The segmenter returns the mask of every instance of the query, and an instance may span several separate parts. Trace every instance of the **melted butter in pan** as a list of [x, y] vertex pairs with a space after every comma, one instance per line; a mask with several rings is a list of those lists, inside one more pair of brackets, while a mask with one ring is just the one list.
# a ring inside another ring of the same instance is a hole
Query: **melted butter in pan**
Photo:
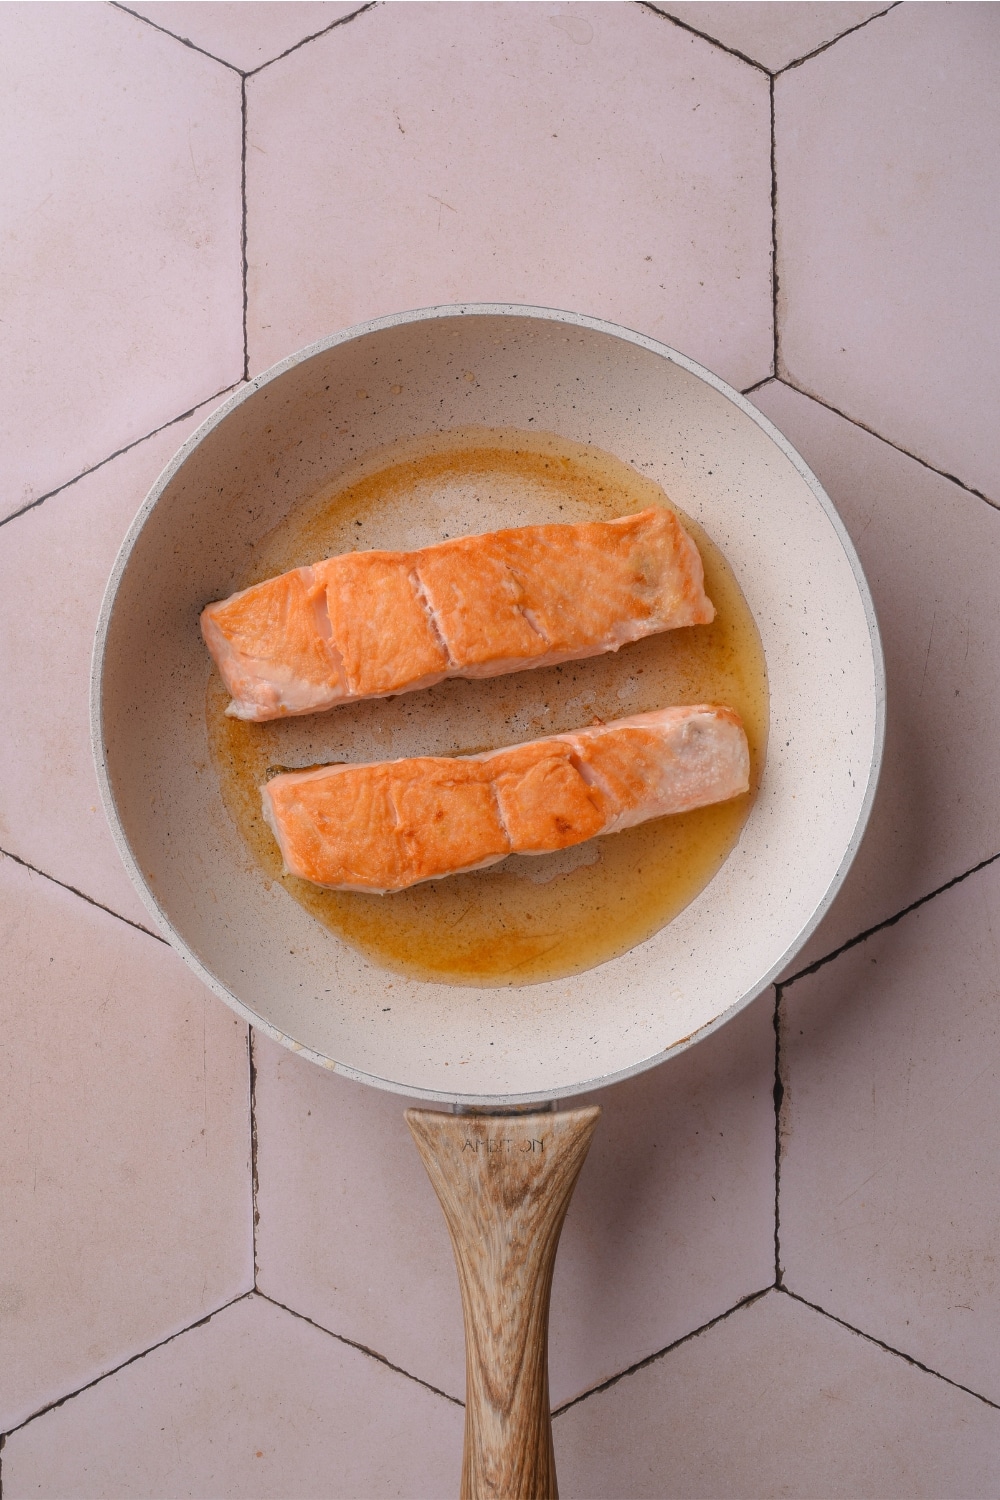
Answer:
[[[436, 982], [490, 986], [521, 985], [568, 976], [613, 958], [649, 938], [695, 898], [720, 868], [740, 836], [760, 777], [767, 739], [768, 697], [763, 651], [754, 622], [728, 563], [700, 527], [683, 517], [704, 558], [707, 591], [718, 611], [713, 624], [667, 632], [601, 657], [479, 682], [454, 679], [425, 691], [260, 725], [225, 717], [228, 694], [213, 670], [206, 699], [208, 737], [225, 805], [262, 870], [328, 928], [385, 968]], [[547, 856], [514, 856], [487, 870], [430, 882], [387, 896], [325, 891], [283, 873], [277, 847], [261, 816], [259, 788], [273, 769], [386, 759], [409, 755], [471, 753], [674, 704], [725, 703], [742, 715], [751, 749], [752, 792], [727, 803], [660, 819]], [[388, 452], [303, 503], [254, 548], [252, 562], [236, 588], [353, 548], [416, 548], [453, 536], [545, 521], [605, 520], [668, 501], [659, 487], [613, 456], [548, 435], [471, 428]]]

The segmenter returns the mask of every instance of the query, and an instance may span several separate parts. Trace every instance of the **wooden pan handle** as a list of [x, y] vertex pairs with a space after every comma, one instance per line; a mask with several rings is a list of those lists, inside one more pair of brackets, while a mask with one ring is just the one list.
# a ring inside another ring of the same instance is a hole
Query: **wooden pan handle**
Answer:
[[405, 1117], [444, 1212], [452, 1242], [461, 1289], [466, 1341], [466, 1413], [461, 1500], [558, 1500], [549, 1403], [547, 1334], [551, 1285], [558, 1241], [573, 1190], [600, 1114], [597, 1107], [562, 1112], [514, 1115], [450, 1114], [408, 1109]]

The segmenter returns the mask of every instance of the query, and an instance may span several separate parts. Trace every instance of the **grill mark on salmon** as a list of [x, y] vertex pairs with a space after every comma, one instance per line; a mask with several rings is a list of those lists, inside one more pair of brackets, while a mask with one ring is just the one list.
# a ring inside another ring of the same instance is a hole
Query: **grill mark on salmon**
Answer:
[[385, 894], [428, 880], [487, 867], [511, 854], [544, 854], [657, 817], [727, 800], [749, 790], [748, 742], [739, 717], [728, 707], [700, 705], [665, 709], [472, 756], [426, 757], [280, 773], [261, 787], [263, 814], [279, 845], [287, 872], [325, 887]]
[[702, 564], [697, 548], [671, 510], [653, 507], [615, 521], [531, 526], [454, 539], [412, 552], [371, 551], [344, 554], [282, 575], [207, 606], [201, 617], [202, 634], [232, 697], [229, 715], [259, 721], [326, 710], [339, 704], [427, 688], [449, 676], [488, 677], [619, 650], [622, 645], [668, 629], [711, 622], [715, 611], [705, 593]]

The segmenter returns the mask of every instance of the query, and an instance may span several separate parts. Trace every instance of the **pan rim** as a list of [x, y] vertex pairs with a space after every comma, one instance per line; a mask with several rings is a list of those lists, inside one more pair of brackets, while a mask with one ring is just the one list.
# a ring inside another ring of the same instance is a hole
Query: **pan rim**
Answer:
[[[782, 433], [740, 393], [707, 368], [662, 342], [613, 322], [570, 311], [525, 304], [470, 302], [440, 305], [399, 312], [355, 324], [298, 350], [246, 382], [201, 423], [174, 455], [153, 484], [122, 541], [102, 599], [91, 662], [90, 707], [91, 744], [101, 799], [113, 838], [135, 890], [166, 938], [207, 987], [248, 1023], [324, 1069], [401, 1096], [454, 1105], [497, 1105], [530, 1104], [587, 1094], [645, 1072], [707, 1037], [748, 1005], [784, 971], [827, 913], [854, 861], [870, 817], [882, 766], [886, 720], [885, 659], [873, 601], [856, 549], [834, 505], [816, 476]], [[872, 656], [874, 695], [874, 727], [868, 779], [850, 841], [822, 899], [787, 948], [761, 979], [709, 1023], [666, 1048], [622, 1069], [560, 1087], [522, 1092], [484, 1094], [426, 1088], [387, 1079], [333, 1059], [295, 1040], [247, 1006], [204, 965], [172, 925], [134, 857], [116, 802], [103, 746], [103, 677], [109, 627], [119, 586], [135, 544], [166, 487], [203, 439], [255, 393], [300, 364], [344, 343], [397, 326], [447, 318], [480, 316], [533, 319], [565, 324], [614, 337], [668, 360], [709, 385], [751, 419], [777, 447], [807, 485], [829, 521], [851, 569], [863, 609]]]

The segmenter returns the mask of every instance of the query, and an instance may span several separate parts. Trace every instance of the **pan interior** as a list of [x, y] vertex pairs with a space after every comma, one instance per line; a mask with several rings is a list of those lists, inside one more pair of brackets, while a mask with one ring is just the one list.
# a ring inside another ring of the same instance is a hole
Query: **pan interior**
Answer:
[[[338, 708], [331, 712], [257, 724], [226, 717], [227, 692], [216, 672], [210, 675], [206, 707], [209, 742], [226, 806], [263, 871], [332, 931], [388, 970], [415, 978], [453, 984], [520, 985], [567, 977], [617, 956], [653, 935], [703, 889], [733, 847], [750, 809], [752, 794], [540, 857], [511, 857], [495, 866], [384, 897], [324, 890], [283, 873], [276, 843], [261, 815], [259, 787], [274, 770], [425, 754], [468, 754], [673, 704], [719, 702], [737, 709], [747, 727], [755, 789], [763, 763], [767, 726], [767, 692], [763, 653], [753, 619], [725, 558], [687, 517], [698, 536], [717, 619], [710, 625], [660, 634], [610, 655], [485, 681], [452, 680], [426, 692]], [[240, 587], [353, 548], [407, 549], [456, 535], [516, 525], [610, 519], [668, 501], [660, 487], [614, 457], [545, 433], [468, 429], [395, 446], [301, 503], [257, 547]]]
[[[196, 433], [155, 487], [124, 547], [108, 590], [95, 660], [95, 749], [113, 829], [138, 888], [183, 954], [210, 986], [269, 1033], [325, 1065], [409, 1095], [490, 1103], [567, 1095], [647, 1067], [725, 1017], [757, 993], [812, 927], [847, 865], [868, 805], [881, 746], [881, 683], [876, 630], [856, 560], [829, 502], [792, 450], [738, 397], [682, 357], [635, 335], [567, 314], [483, 306], [403, 315], [333, 338], [250, 383]], [[767, 667], [771, 726], [761, 784], [737, 844], [707, 887], [664, 927], [626, 952], [580, 974], [511, 987], [435, 982], [387, 971], [322, 925], [262, 870], [223, 803], [206, 733], [207, 660], [196, 622], [205, 602], [228, 596], [253, 567], [255, 549], [305, 497], [318, 494], [396, 443], [467, 427], [544, 431], [612, 455], [655, 483], [717, 544], [730, 565], [759, 630]]]

